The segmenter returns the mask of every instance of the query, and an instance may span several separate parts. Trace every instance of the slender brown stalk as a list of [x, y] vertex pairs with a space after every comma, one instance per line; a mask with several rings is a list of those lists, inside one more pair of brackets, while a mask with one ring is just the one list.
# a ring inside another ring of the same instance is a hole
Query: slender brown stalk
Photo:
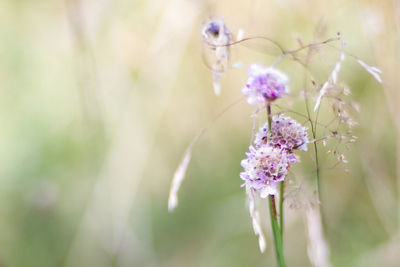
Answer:
[[270, 196], [272, 207], [271, 206], [273, 217], [274, 215], [274, 219], [277, 220], [277, 216], [278, 218], [277, 213], [276, 206], [275, 197], [274, 195], [270, 195]]

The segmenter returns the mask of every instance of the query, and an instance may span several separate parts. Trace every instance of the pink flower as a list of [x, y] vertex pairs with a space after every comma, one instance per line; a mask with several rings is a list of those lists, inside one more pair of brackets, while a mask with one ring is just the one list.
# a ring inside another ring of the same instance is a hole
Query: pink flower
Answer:
[[252, 188], [257, 191], [259, 191], [262, 198], [266, 198], [269, 195], [276, 195], [278, 192], [277, 185], [284, 180], [288, 173], [290, 160], [285, 150], [265, 145], [257, 148], [250, 146], [249, 148], [250, 152], [246, 153], [247, 159], [242, 160], [241, 164], [244, 169], [240, 174], [241, 179], [245, 181], [244, 185], [248, 188]]
[[272, 101], [276, 99], [281, 97], [289, 92], [288, 83], [289, 79], [288, 79], [287, 75], [280, 71], [271, 67], [267, 68], [262, 65], [258, 64], [252, 64], [248, 70], [248, 79], [245, 86], [242, 89], [242, 93], [247, 96], [247, 102], [251, 105], [258, 103], [263, 103], [268, 100], [268, 101]]
[[255, 139], [255, 145], [258, 146], [267, 143], [268, 145], [276, 147], [287, 150], [289, 153], [296, 149], [299, 150], [307, 151], [308, 140], [307, 133], [307, 128], [303, 126], [296, 121], [289, 117], [282, 115], [274, 115], [272, 118], [271, 126], [271, 130], [272, 131], [268, 132], [268, 123], [261, 127], [258, 132]]

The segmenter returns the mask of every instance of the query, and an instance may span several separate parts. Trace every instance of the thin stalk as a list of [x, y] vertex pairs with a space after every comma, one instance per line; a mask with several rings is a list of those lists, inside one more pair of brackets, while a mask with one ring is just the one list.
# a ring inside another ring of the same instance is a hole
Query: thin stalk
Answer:
[[[320, 206], [323, 206], [321, 205], [322, 199], [320, 176], [320, 172], [319, 163], [318, 154], [317, 143], [315, 142], [313, 143], [314, 147], [315, 159], [316, 171], [317, 185], [319, 201]], [[314, 140], [316, 138], [315, 135], [313, 136]]]
[[[324, 232], [326, 228], [325, 219], [322, 206], [322, 199], [320, 175], [320, 171], [318, 155], [317, 142], [315, 142], [313, 143], [314, 147], [315, 160], [316, 170], [316, 174], [317, 186], [319, 205], [320, 214], [322, 225], [322, 232]], [[315, 139], [316, 138], [315, 131], [313, 134], [313, 138]]]
[[271, 110], [271, 105], [269, 101], [267, 101], [266, 104], [267, 113], [268, 125], [268, 130], [271, 131], [271, 125], [272, 117], [271, 119], [272, 115]]
[[[269, 205], [271, 224], [274, 239], [275, 249], [277, 261], [279, 267], [284, 267], [286, 266], [283, 253], [283, 249], [282, 228], [281, 230], [278, 223], [277, 214], [275, 201], [275, 197], [271, 194], [269, 197]], [[268, 121], [268, 129], [270, 132], [271, 128], [271, 121], [272, 121], [271, 117], [272, 115], [271, 110], [271, 106], [269, 101], [267, 101], [266, 104], [267, 115]], [[282, 211], [280, 208], [280, 216], [282, 216]]]
[[[316, 168], [317, 186], [318, 190], [319, 206], [321, 220], [322, 226], [322, 231], [324, 232], [326, 228], [325, 219], [322, 207], [322, 195], [320, 173], [318, 154], [317, 142], [314, 142], [314, 148], [315, 158]], [[319, 118], [320, 109], [320, 105], [317, 110], [313, 132], [313, 139], [316, 140], [317, 136], [318, 116]]]
[[280, 231], [282, 242], [282, 246], [283, 244], [283, 232], [284, 222], [284, 218], [283, 214], [284, 214], [283, 210], [284, 192], [285, 185], [285, 181], [282, 181], [280, 184], [280, 196], [279, 209], [280, 227]]
[[279, 267], [284, 267], [286, 266], [284, 258], [283, 251], [282, 241], [279, 229], [275, 205], [275, 200], [273, 195], [269, 195], [269, 207], [270, 213], [271, 225], [273, 233], [277, 262]]
[[[318, 151], [317, 142], [313, 142], [313, 146], [314, 150], [315, 158], [316, 174], [317, 186], [319, 206], [320, 213], [322, 225], [322, 230], [324, 233], [325, 227], [325, 221], [322, 206], [322, 195], [320, 173], [320, 167], [319, 162]], [[315, 125], [312, 119], [310, 111], [308, 93], [307, 81], [306, 77], [304, 82], [305, 94], [305, 104], [308, 117], [308, 118], [310, 122], [312, 135], [313, 136], [313, 140], [316, 140], [317, 136], [316, 132], [317, 128], [318, 122], [319, 109], [318, 109], [315, 121]], [[309, 50], [308, 54], [308, 58], [309, 58], [311, 52]], [[307, 62], [306, 65], [308, 65], [308, 60], [307, 58]]]
[[[319, 204], [320, 208], [321, 207], [322, 197], [322, 192], [321, 188], [320, 175], [319, 160], [318, 153], [317, 142], [313, 142], [313, 146], [314, 150], [315, 158], [316, 174], [317, 186]], [[306, 98], [305, 103], [306, 101], [306, 107], [308, 115], [310, 119], [311, 129], [313, 140], [316, 140], [317, 136], [316, 135], [316, 129], [317, 125], [315, 123], [315, 126], [311, 118], [309, 110], [309, 106], [308, 102], [307, 93], [306, 94]]]

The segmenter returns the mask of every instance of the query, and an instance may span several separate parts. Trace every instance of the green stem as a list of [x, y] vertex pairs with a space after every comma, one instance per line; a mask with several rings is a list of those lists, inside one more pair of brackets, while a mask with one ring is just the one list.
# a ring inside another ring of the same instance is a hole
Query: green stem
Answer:
[[[316, 173], [317, 187], [319, 204], [319, 208], [322, 226], [322, 232], [325, 232], [326, 227], [322, 204], [322, 195], [320, 173], [319, 163], [318, 154], [317, 144], [318, 143], [314, 142], [314, 151], [315, 157]], [[317, 132], [313, 131], [313, 138], [315, 141], [316, 137], [316, 133]]]
[[[320, 213], [322, 226], [322, 232], [324, 232], [326, 228], [325, 222], [322, 205], [322, 195], [320, 173], [319, 160], [318, 153], [317, 142], [313, 142], [313, 143], [315, 158], [316, 174], [317, 186], [319, 206]], [[316, 140], [317, 136], [317, 132], [318, 118], [320, 109], [318, 108], [315, 120], [315, 125], [311, 117], [309, 103], [307, 85], [305, 81], [305, 101], [306, 111], [310, 122], [312, 135], [314, 140]]]
[[283, 251], [282, 241], [280, 233], [277, 219], [276, 214], [275, 203], [274, 196], [270, 194], [269, 199], [269, 207], [270, 213], [271, 225], [273, 233], [277, 262], [279, 267], [284, 267], [286, 266], [284, 258]]
[[[277, 216], [275, 200], [275, 196], [271, 195], [269, 197], [269, 205], [271, 224], [274, 239], [275, 249], [277, 261], [279, 267], [284, 267], [286, 266], [283, 253], [283, 236], [282, 238], [283, 229], [282, 231], [283, 223], [280, 228], [279, 226]], [[267, 101], [266, 104], [267, 115], [268, 121], [268, 130], [271, 131], [271, 125], [272, 119], [271, 106], [269, 101]], [[281, 206], [283, 203], [283, 199], [281, 196], [280, 203], [280, 213], [281, 223], [283, 222], [282, 217], [283, 219], [283, 209]]]
[[[322, 193], [320, 181], [320, 173], [319, 166], [318, 153], [317, 142], [314, 142], [314, 148], [316, 164], [316, 168], [317, 184], [319, 201], [320, 201], [319, 205], [321, 208], [322, 198]], [[317, 137], [317, 133], [318, 119], [320, 110], [320, 106], [319, 106], [316, 114], [314, 127], [312, 131], [314, 141]], [[322, 211], [320, 207], [321, 215], [322, 217]]]
[[284, 222], [284, 218], [283, 213], [284, 215], [283, 209], [284, 193], [285, 181], [282, 181], [280, 184], [280, 199], [279, 208], [280, 226], [280, 231], [282, 242], [282, 246], [283, 244], [283, 234]]
[[271, 105], [269, 101], [267, 101], [266, 104], [267, 113], [268, 125], [268, 130], [271, 131], [271, 126], [272, 116], [271, 109]]

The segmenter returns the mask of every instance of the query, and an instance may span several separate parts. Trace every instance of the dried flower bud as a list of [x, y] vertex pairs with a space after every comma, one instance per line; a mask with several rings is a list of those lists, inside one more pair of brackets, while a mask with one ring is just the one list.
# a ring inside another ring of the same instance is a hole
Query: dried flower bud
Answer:
[[202, 32], [203, 40], [206, 45], [214, 54], [213, 59], [213, 63], [208, 63], [212, 73], [214, 91], [216, 95], [220, 95], [220, 80], [223, 74], [229, 67], [230, 53], [229, 49], [229, 45], [232, 41], [231, 32], [225, 24], [221, 18], [213, 18], [205, 23], [203, 27]]
[[211, 46], [216, 46], [229, 44], [231, 40], [231, 34], [230, 30], [226, 27], [225, 22], [220, 18], [213, 18], [204, 24], [202, 32], [202, 36], [203, 36], [205, 42], [209, 44]]

